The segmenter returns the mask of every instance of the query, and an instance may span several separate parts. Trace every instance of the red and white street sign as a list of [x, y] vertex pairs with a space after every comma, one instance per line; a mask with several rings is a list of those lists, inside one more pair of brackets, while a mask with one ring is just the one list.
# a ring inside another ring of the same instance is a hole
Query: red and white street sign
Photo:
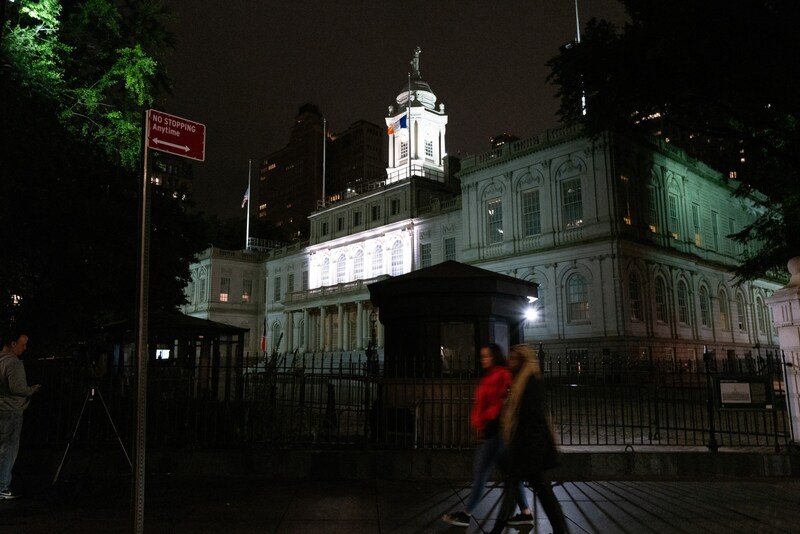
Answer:
[[159, 151], [200, 161], [205, 161], [205, 125], [155, 110], [149, 109], [148, 116], [147, 148], [154, 149]]

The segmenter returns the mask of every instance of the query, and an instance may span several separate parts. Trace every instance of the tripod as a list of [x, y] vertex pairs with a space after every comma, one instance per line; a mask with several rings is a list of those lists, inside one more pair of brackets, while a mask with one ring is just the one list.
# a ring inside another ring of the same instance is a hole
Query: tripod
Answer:
[[55, 485], [59, 477], [72, 444], [76, 439], [81, 422], [88, 403], [96, 397], [99, 398], [115, 436], [121, 447], [130, 468], [132, 468], [132, 462], [121, 438], [114, 423], [106, 403], [99, 388], [95, 386], [90, 386], [87, 390], [81, 410], [76, 422], [70, 441], [67, 444], [61, 461], [56, 472], [51, 485]]

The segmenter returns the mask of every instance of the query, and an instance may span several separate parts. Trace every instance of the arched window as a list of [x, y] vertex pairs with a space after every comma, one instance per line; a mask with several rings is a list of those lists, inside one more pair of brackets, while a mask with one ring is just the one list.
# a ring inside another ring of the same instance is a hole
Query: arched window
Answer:
[[745, 302], [743, 297], [741, 293], [736, 295], [737, 308], [738, 330], [742, 332], [748, 331], [747, 330], [746, 313]]
[[337, 284], [346, 282], [345, 276], [346, 278], [346, 258], [344, 254], [341, 254], [337, 261], [337, 269], [336, 282]]
[[668, 313], [667, 298], [666, 285], [664, 279], [658, 275], [655, 279], [655, 294], [656, 316], [657, 321], [666, 323], [668, 320]]
[[380, 276], [383, 272], [383, 253], [381, 245], [376, 245], [373, 255], [373, 269], [372, 276], [375, 277]]
[[401, 241], [396, 241], [392, 247], [391, 256], [391, 275], [394, 276], [403, 275], [403, 247]]
[[720, 290], [719, 295], [720, 318], [723, 330], [728, 331], [731, 329], [730, 316], [729, 302], [727, 294], [724, 290]]
[[569, 322], [586, 321], [589, 319], [589, 311], [588, 288], [585, 278], [579, 274], [574, 274], [569, 279], [566, 286], [567, 290], [567, 314]]
[[677, 285], [678, 313], [679, 322], [687, 325], [691, 324], [691, 319], [689, 311], [689, 301], [688, 292], [686, 284], [683, 280], [680, 280]]
[[756, 299], [756, 303], [755, 307], [757, 316], [757, 324], [759, 333], [766, 333], [766, 316], [764, 302], [759, 295]]
[[701, 320], [701, 324], [703, 327], [710, 328], [711, 326], [711, 312], [710, 299], [708, 291], [705, 286], [701, 286], [699, 290], [699, 299]]
[[326, 287], [329, 283], [330, 269], [330, 260], [326, 257], [323, 261], [321, 269], [321, 285]]
[[364, 256], [363, 252], [360, 248], [356, 253], [354, 257], [354, 280], [359, 280], [363, 278]]
[[632, 320], [642, 320], [643, 316], [642, 311], [641, 288], [640, 282], [637, 273], [631, 271], [629, 278], [629, 288], [630, 316]]

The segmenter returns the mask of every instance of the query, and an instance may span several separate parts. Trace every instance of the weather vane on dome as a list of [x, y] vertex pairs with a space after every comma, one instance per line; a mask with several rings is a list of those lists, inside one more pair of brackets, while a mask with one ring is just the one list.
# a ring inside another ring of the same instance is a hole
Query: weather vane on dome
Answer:
[[410, 63], [413, 69], [413, 74], [416, 76], [420, 76], [419, 61], [419, 57], [422, 49], [418, 46], [414, 50], [414, 56]]

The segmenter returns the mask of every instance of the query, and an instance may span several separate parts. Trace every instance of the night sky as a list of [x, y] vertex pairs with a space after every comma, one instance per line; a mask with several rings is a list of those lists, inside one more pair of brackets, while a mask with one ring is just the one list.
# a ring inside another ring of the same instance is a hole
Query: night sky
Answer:
[[[166, 63], [175, 88], [164, 111], [207, 125], [206, 162], [193, 162], [197, 210], [225, 218], [245, 215], [240, 202], [247, 186], [248, 158], [252, 158], [255, 184], [258, 159], [286, 145], [296, 112], [307, 101], [318, 105], [332, 131], [340, 131], [361, 118], [383, 126], [387, 108], [406, 84], [414, 47], [421, 46], [420, 72], [445, 107], [448, 116], [447, 153], [463, 155], [488, 151], [490, 137], [505, 132], [524, 138], [557, 125], [555, 89], [544, 81], [549, 72], [544, 63], [576, 34], [574, 0], [497, 1], [443, 0], [388, 2], [381, 0], [352, 1], [302, 0], [279, 2], [263, 0], [165, 0], [177, 17], [172, 28], [178, 44]], [[623, 8], [616, 0], [579, 0], [581, 26], [594, 16], [620, 22], [624, 20]]]

